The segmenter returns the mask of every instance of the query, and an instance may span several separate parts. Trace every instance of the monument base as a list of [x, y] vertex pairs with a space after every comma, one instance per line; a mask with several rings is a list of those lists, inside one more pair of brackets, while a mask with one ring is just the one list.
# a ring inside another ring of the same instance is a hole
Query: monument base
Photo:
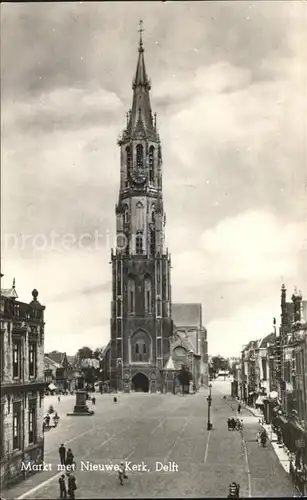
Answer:
[[86, 404], [86, 391], [78, 390], [76, 393], [76, 404], [74, 407], [74, 411], [66, 414], [68, 415], [66, 416], [92, 416], [94, 413], [94, 411], [90, 410]]

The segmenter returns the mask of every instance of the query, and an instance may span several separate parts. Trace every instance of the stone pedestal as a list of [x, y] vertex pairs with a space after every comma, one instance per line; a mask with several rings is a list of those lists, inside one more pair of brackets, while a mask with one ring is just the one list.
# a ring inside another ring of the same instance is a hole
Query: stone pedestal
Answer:
[[77, 390], [79, 391], [76, 391], [76, 403], [74, 407], [74, 411], [70, 413], [67, 413], [68, 416], [91, 416], [95, 413], [91, 409], [90, 411], [86, 403], [87, 402], [86, 397], [86, 391], [81, 390]]

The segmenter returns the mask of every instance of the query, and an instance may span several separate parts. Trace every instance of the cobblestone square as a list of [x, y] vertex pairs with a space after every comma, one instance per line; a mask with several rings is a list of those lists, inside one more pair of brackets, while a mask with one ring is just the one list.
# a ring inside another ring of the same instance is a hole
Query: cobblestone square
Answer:
[[[207, 432], [207, 391], [202, 390], [196, 395], [181, 396], [154, 394], [121, 394], [118, 398], [118, 404], [114, 404], [112, 395], [98, 395], [94, 409], [96, 414], [91, 417], [66, 417], [75, 400], [69, 396], [54, 404], [61, 418], [59, 426], [45, 434], [45, 461], [52, 464], [52, 471], [35, 474], [16, 487], [3, 493], [4, 499], [15, 498], [47, 499], [58, 497], [58, 447], [62, 442], [73, 451], [77, 465], [76, 477], [77, 483], [76, 498], [105, 498], [184, 497], [227, 497], [229, 483], [236, 480], [241, 486], [240, 493], [242, 497], [257, 497], [264, 496], [283, 497], [292, 496], [293, 488], [289, 477], [279, 463], [271, 445], [264, 449], [258, 448], [256, 437], [258, 422], [247, 410], [243, 410], [245, 450], [240, 433], [227, 430], [226, 419], [235, 412], [228, 401], [222, 399], [223, 394], [229, 394], [228, 385], [215, 383], [212, 390], [212, 431]], [[119, 464], [121, 460], [134, 464], [146, 464], [149, 471], [128, 472], [128, 479], [122, 487], [119, 483], [116, 471], [81, 470], [81, 462], [93, 464]], [[172, 469], [175, 462], [179, 471], [156, 471], [156, 462], [161, 462]]]

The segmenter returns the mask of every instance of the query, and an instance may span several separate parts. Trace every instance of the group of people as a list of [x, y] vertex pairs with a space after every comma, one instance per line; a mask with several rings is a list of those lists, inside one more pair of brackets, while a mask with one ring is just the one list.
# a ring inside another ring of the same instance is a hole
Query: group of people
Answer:
[[228, 418], [227, 422], [228, 428], [228, 430], [235, 430], [242, 431], [243, 429], [243, 419], [236, 418], [232, 417], [233, 418]]
[[[60, 497], [62, 499], [66, 499], [68, 494], [71, 500], [75, 499], [75, 492], [77, 488], [75, 475], [71, 471], [73, 465], [75, 465], [74, 458], [71, 448], [66, 451], [66, 447], [62, 443], [59, 448], [60, 464], [66, 466], [64, 467], [70, 466], [66, 473], [66, 477], [63, 473], [59, 479]], [[67, 476], [67, 485], [66, 482], [66, 478]]]
[[53, 414], [47, 413], [48, 414], [44, 417], [43, 424], [43, 432], [53, 427], [54, 429], [58, 425], [60, 418], [57, 413], [58, 412], [51, 413]]
[[[75, 493], [76, 489], [77, 489], [75, 476], [71, 473], [67, 472], [65, 478], [65, 474], [62, 474], [59, 479], [60, 495], [60, 499], [67, 499], [67, 493], [69, 494], [68, 495], [71, 500], [75, 499]], [[67, 484], [66, 481], [66, 476], [67, 478]]]
[[68, 466], [66, 465], [72, 466], [74, 463], [74, 456], [70, 447], [66, 452], [66, 446], [65, 448], [64, 444], [61, 444], [60, 448], [59, 446], [59, 453], [61, 466], [62, 465]]

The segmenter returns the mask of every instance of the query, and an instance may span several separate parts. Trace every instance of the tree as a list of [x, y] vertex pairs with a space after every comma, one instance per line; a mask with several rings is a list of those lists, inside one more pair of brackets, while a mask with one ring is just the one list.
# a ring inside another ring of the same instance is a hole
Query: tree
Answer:
[[93, 350], [90, 348], [86, 346], [84, 346], [78, 350], [77, 357], [79, 360], [84, 359], [92, 359], [93, 357]]
[[213, 368], [216, 372], [220, 371], [224, 371], [229, 370], [229, 361], [228, 359], [221, 356], [216, 356], [211, 359]]
[[93, 358], [98, 359], [96, 360], [100, 360], [105, 349], [105, 347], [98, 347], [100, 348], [96, 348], [93, 352]]

